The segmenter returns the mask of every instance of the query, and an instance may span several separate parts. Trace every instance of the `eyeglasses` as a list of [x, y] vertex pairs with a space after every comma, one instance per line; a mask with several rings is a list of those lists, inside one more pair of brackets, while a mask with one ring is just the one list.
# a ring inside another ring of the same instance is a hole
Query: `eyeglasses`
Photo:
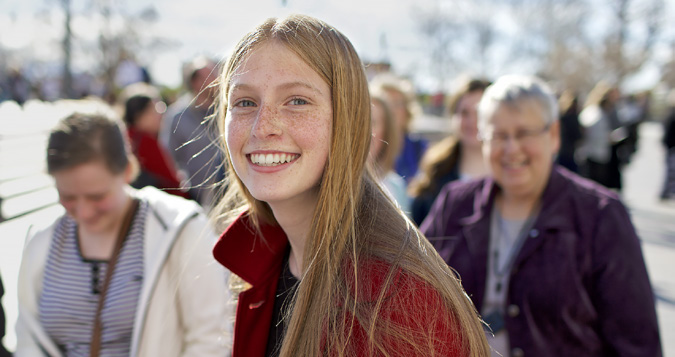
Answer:
[[537, 129], [521, 129], [516, 131], [515, 134], [510, 134], [503, 132], [490, 131], [484, 132], [478, 134], [478, 139], [491, 144], [491, 145], [504, 147], [511, 139], [522, 145], [527, 145], [532, 143], [536, 138], [549, 130], [551, 125], [547, 123], [544, 127]]

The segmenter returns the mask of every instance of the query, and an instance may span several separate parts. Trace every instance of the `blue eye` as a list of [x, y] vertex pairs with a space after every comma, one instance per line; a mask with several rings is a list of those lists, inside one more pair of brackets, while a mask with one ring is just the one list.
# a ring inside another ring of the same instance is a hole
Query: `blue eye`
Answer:
[[238, 102], [237, 102], [235, 106], [242, 107], [254, 107], [255, 105], [255, 103], [253, 101], [249, 100], [242, 100]]
[[292, 105], [304, 105], [309, 103], [305, 100], [300, 98], [295, 98], [290, 101], [291, 106]]

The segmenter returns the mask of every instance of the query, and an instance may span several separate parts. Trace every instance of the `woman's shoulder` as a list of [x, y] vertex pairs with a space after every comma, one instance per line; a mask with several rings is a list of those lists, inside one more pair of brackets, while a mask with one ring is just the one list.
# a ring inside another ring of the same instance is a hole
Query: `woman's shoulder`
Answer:
[[[573, 200], [578, 201], [580, 205], [587, 209], [595, 207], [599, 209], [608, 206], [624, 207], [619, 195], [615, 192], [592, 180], [580, 176], [561, 167], [556, 167], [555, 171], [558, 176], [563, 178], [567, 183], [565, 191], [570, 194]], [[562, 192], [561, 188], [554, 189], [556, 197]]]
[[[381, 297], [388, 299], [397, 296], [412, 303], [425, 301], [432, 302], [440, 296], [435, 288], [428, 283], [402, 267], [397, 266], [378, 258], [367, 258], [358, 263], [356, 278], [360, 281], [359, 294], [359, 300], [363, 302], [375, 302]], [[349, 271], [346, 277], [355, 277]]]
[[54, 232], [59, 224], [63, 221], [66, 216], [60, 216], [48, 225], [48, 226], [33, 230], [33, 227], [30, 228], [26, 238], [26, 242], [24, 248], [24, 255], [34, 256], [45, 253], [51, 243]]
[[203, 210], [199, 204], [194, 201], [175, 195], [170, 194], [151, 186], [147, 186], [143, 188], [135, 191], [134, 196], [145, 201], [147, 201], [152, 210], [155, 211], [164, 216], [169, 216], [169, 218], [184, 215], [193, 215], [197, 213], [203, 213]]
[[464, 204], [468, 204], [472, 205], [477, 195], [481, 195], [485, 189], [490, 189], [492, 185], [488, 178], [476, 178], [478, 179], [462, 180], [457, 180], [449, 182], [442, 187], [436, 199], [441, 199], [456, 206], [460, 206]]
[[[365, 281], [366, 289], [359, 299], [360, 305], [377, 308], [375, 322], [376, 328], [381, 331], [387, 331], [392, 334], [384, 334], [379, 337], [385, 341], [390, 338], [396, 339], [384, 344], [394, 348], [393, 355], [400, 356], [417, 356], [434, 354], [453, 356], [462, 355], [462, 339], [456, 315], [448, 308], [442, 294], [430, 283], [417, 276], [412, 272], [400, 267], [395, 267], [380, 260], [369, 260], [360, 265], [361, 271]], [[398, 334], [415, 338], [403, 340], [397, 338]]]

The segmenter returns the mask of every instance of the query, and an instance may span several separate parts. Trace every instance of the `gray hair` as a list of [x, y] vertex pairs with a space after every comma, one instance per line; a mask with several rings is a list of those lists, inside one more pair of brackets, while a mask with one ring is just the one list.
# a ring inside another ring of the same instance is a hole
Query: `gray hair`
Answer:
[[540, 79], [534, 76], [512, 75], [506, 75], [499, 78], [491, 85], [486, 89], [478, 106], [478, 126], [479, 130], [483, 130], [498, 107], [503, 104], [518, 108], [524, 101], [535, 105], [541, 112], [541, 117], [545, 124], [549, 125], [558, 120], [558, 105], [554, 95], [549, 86]]

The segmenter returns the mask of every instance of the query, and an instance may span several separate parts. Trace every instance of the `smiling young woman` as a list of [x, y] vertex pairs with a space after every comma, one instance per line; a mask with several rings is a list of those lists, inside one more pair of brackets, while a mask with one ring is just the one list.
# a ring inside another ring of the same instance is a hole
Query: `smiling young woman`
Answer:
[[17, 323], [17, 346], [14, 356], [108, 356], [155, 357], [222, 356], [227, 353], [227, 272], [215, 263], [209, 252], [216, 237], [202, 209], [194, 202], [162, 192], [152, 186], [137, 190], [130, 186], [135, 174], [134, 158], [120, 121], [106, 115], [74, 113], [59, 121], [50, 134], [47, 146], [47, 170], [54, 179], [61, 203], [67, 212], [47, 228], [35, 233], [26, 244], [19, 274], [19, 315]]
[[238, 276], [232, 285], [238, 294], [233, 356], [487, 356], [488, 348], [475, 310], [452, 273], [426, 240], [382, 191], [366, 166], [371, 137], [370, 102], [366, 77], [361, 61], [347, 38], [334, 28], [317, 19], [296, 15], [281, 19], [269, 19], [243, 38], [225, 66], [221, 75], [217, 119], [224, 137], [223, 147], [229, 162], [228, 190], [219, 206], [217, 223], [226, 229], [214, 249], [214, 257]]

